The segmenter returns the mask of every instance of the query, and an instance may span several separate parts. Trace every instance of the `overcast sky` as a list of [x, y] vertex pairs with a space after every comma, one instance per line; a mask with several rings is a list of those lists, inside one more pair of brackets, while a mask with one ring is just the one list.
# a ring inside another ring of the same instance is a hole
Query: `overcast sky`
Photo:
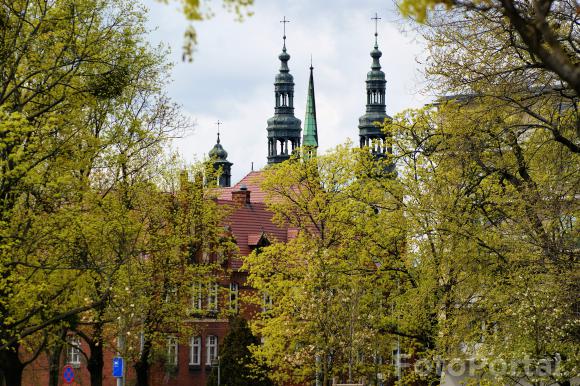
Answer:
[[202, 159], [216, 142], [216, 120], [221, 120], [221, 143], [228, 152], [232, 166], [232, 184], [250, 171], [252, 161], [256, 171], [265, 165], [267, 155], [266, 120], [274, 114], [273, 82], [280, 65], [278, 57], [282, 47], [282, 25], [279, 21], [285, 16], [291, 22], [287, 24], [287, 48], [290, 55], [289, 67], [295, 82], [295, 115], [304, 122], [310, 59], [312, 53], [313, 61], [319, 143], [321, 152], [352, 138], [358, 144], [358, 119], [365, 111], [365, 80], [371, 64], [370, 52], [374, 43], [374, 22], [370, 19], [376, 11], [381, 18], [378, 26], [379, 46], [383, 54], [381, 62], [387, 81], [386, 91], [387, 113], [391, 116], [405, 108], [421, 106], [432, 98], [423, 92], [420, 60], [424, 55], [422, 43], [415, 35], [401, 32], [402, 20], [391, 0], [254, 0], [253, 15], [241, 23], [234, 21], [234, 16], [224, 11], [217, 0], [212, 2], [215, 18], [195, 24], [198, 35], [198, 44], [192, 64], [181, 62], [181, 49], [186, 22], [175, 4], [164, 5], [151, 0], [146, 2], [150, 11], [151, 43], [156, 44], [162, 42], [171, 47], [170, 61], [175, 63], [168, 92], [195, 124], [188, 136], [174, 141], [175, 147], [187, 161]]

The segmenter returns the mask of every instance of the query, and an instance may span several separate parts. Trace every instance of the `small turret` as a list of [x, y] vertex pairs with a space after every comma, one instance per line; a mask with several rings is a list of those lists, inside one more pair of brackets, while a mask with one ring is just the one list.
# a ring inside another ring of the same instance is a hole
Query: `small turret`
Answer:
[[231, 166], [234, 164], [227, 160], [228, 154], [221, 144], [220, 139], [219, 126], [221, 123], [219, 120], [217, 123], [218, 126], [217, 141], [213, 148], [209, 152], [209, 156], [213, 162], [213, 168], [216, 173], [220, 173], [218, 179], [218, 186], [223, 187], [231, 187]]

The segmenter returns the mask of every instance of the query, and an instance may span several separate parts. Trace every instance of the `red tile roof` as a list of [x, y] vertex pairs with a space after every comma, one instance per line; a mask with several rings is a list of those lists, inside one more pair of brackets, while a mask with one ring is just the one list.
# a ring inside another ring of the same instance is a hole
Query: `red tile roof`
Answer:
[[[272, 242], [277, 241], [286, 242], [288, 238], [293, 236], [291, 231], [285, 226], [280, 227], [272, 223], [273, 213], [268, 210], [264, 202], [266, 194], [262, 190], [260, 185], [263, 180], [264, 176], [261, 171], [252, 171], [231, 188], [223, 188], [217, 189], [218, 204], [232, 206], [232, 212], [227, 216], [226, 223], [230, 228], [239, 249], [239, 256], [247, 256], [257, 244], [263, 235]], [[245, 185], [250, 193], [250, 204], [246, 205], [235, 204], [232, 199], [232, 192], [239, 190], [242, 185]], [[230, 267], [234, 269], [239, 269], [242, 264], [240, 257], [235, 257], [230, 260]]]
[[[287, 236], [288, 232], [287, 227], [279, 227], [272, 222], [273, 213], [269, 211], [264, 203], [253, 202], [248, 205], [236, 206], [226, 219], [226, 223], [229, 227], [239, 249], [239, 255], [244, 256], [249, 255], [263, 234], [271, 241], [279, 241], [283, 242], [287, 241]], [[230, 267], [238, 270], [241, 266], [241, 259], [239, 257], [231, 259]], [[218, 204], [225, 205], [236, 205], [231, 200], [218, 200]]]
[[[255, 203], [253, 202], [248, 205], [240, 206], [233, 209], [232, 213], [227, 216], [226, 223], [230, 227], [232, 234], [236, 240], [241, 255], [248, 255], [251, 251], [250, 246], [255, 246], [263, 233], [271, 241], [280, 241], [285, 242], [288, 238], [288, 227], [279, 227], [272, 222], [273, 213], [269, 211], [264, 203]], [[220, 205], [234, 205], [233, 201], [217, 200]]]
[[263, 203], [265, 200], [266, 194], [261, 188], [261, 184], [265, 177], [263, 171], [252, 171], [245, 176], [237, 183], [233, 186], [229, 188], [220, 188], [216, 190], [217, 192], [218, 199], [223, 200], [232, 200], [231, 196], [231, 192], [234, 191], [239, 190], [242, 185], [245, 185], [250, 192], [251, 190], [251, 202], [259, 202]]

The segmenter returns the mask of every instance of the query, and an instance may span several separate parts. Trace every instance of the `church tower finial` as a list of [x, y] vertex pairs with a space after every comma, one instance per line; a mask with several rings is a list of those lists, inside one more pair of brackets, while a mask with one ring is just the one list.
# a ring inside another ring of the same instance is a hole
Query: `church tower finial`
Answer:
[[286, 19], [284, 15], [282, 22], [281, 20], [280, 23], [283, 23], [283, 50], [285, 53], [286, 49], [286, 32], [285, 27], [286, 29], [286, 23], [288, 23], [291, 21], [287, 20]]
[[217, 127], [217, 144], [220, 144], [220, 125], [224, 122], [222, 122], [218, 120], [217, 121], [216, 123]]
[[302, 142], [303, 142], [303, 150], [304, 156], [315, 156], [318, 146], [317, 122], [316, 115], [315, 97], [314, 88], [313, 73], [312, 58], [311, 56], [310, 73], [305, 117], [304, 124], [304, 130]]
[[209, 151], [209, 156], [213, 162], [213, 171], [219, 174], [217, 183], [219, 187], [231, 187], [231, 166], [234, 164], [227, 160], [228, 154], [226, 150], [223, 147], [220, 142], [220, 125], [224, 123], [218, 120], [216, 123], [217, 127], [217, 141], [213, 148]]
[[381, 127], [385, 119], [391, 119], [386, 113], [385, 94], [386, 82], [384, 73], [381, 69], [380, 60], [382, 53], [378, 47], [378, 22], [381, 18], [376, 14], [372, 19], [375, 23], [375, 44], [373, 49], [369, 55], [373, 58], [371, 69], [367, 74], [366, 85], [367, 98], [366, 107], [366, 113], [359, 118], [359, 127], [360, 147], [369, 147], [372, 153], [378, 156], [383, 156], [391, 152], [391, 149], [386, 136]]
[[287, 53], [286, 44], [286, 23], [290, 22], [284, 17], [282, 21], [284, 30], [283, 39], [283, 47], [282, 52], [279, 56], [281, 63], [279, 73], [276, 75], [274, 84], [275, 88], [275, 115], [267, 120], [268, 156], [268, 164], [278, 163], [288, 159], [294, 150], [300, 146], [301, 121], [294, 116], [293, 97], [294, 99], [294, 87], [293, 76], [289, 73], [288, 62], [291, 56]]
[[373, 18], [370, 19], [375, 21], [375, 35], [374, 33], [375, 39], [375, 48], [378, 49], [378, 20], [382, 20], [381, 19], [376, 12], [375, 15]]

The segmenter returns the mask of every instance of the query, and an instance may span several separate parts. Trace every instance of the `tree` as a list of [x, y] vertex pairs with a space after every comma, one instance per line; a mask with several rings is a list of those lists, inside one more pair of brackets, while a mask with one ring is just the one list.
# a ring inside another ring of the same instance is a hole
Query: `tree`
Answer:
[[[392, 160], [376, 163], [366, 151], [338, 150], [312, 160], [288, 162], [269, 170], [264, 185], [277, 220], [296, 228], [299, 235], [285, 244], [275, 243], [249, 256], [245, 262], [252, 285], [272, 299], [272, 305], [255, 324], [256, 331], [264, 338], [264, 344], [255, 350], [274, 370], [274, 379], [297, 382], [313, 379], [319, 370], [325, 383], [333, 376], [372, 374], [370, 362], [359, 367], [352, 361], [353, 353], [382, 354], [391, 350], [394, 339], [400, 339], [402, 350], [417, 364], [438, 355], [446, 362], [456, 359], [466, 361], [475, 356], [487, 362], [477, 376], [484, 376], [490, 384], [518, 382], [524, 379], [531, 383], [569, 380], [577, 363], [575, 315], [577, 285], [574, 220], [578, 212], [573, 194], [578, 178], [574, 152], [545, 129], [535, 127], [509, 108], [498, 108], [494, 99], [468, 95], [422, 109], [406, 111], [384, 125], [392, 137], [397, 177], [383, 173]], [[400, 384], [427, 384], [437, 376], [409, 371], [401, 373]], [[542, 361], [560, 358], [559, 372], [538, 373]], [[516, 370], [496, 373], [490, 363], [501, 357]], [[371, 346], [365, 337], [373, 337], [376, 347]], [[570, 128], [563, 122], [561, 128], [568, 133]], [[530, 361], [526, 373], [522, 361]]]
[[[407, 197], [404, 208], [409, 240], [409, 256], [418, 262], [420, 293], [409, 291], [405, 299], [429, 299], [432, 320], [437, 332], [435, 352], [447, 359], [477, 357], [488, 362], [499, 357], [520, 365], [511, 376], [508, 371], [498, 373], [487, 367], [482, 371], [491, 383], [518, 383], [522, 378], [535, 385], [543, 380], [536, 372], [539, 361], [562, 356], [560, 372], [545, 373], [543, 381], [567, 381], [578, 362], [577, 353], [571, 348], [575, 341], [576, 274], [575, 220], [578, 208], [572, 192], [578, 181], [577, 171], [569, 166], [577, 162], [579, 117], [578, 106], [577, 58], [578, 54], [577, 5], [570, 1], [552, 2], [446, 2], [448, 9], [435, 7], [440, 2], [404, 2], [403, 11], [420, 18], [425, 24], [417, 27], [428, 43], [429, 59], [427, 66], [428, 80], [443, 97], [432, 106], [399, 114], [384, 127], [393, 136], [400, 181]], [[523, 371], [521, 361], [529, 359], [533, 365], [527, 373]]]
[[[102, 1], [47, 2], [3, 1], [0, 7], [2, 40], [0, 73], [1, 157], [2, 177], [0, 181], [1, 208], [0, 343], [0, 367], [8, 385], [19, 385], [24, 366], [34, 360], [61, 330], [53, 327], [78, 328], [80, 314], [93, 309], [103, 311], [109, 302], [119, 269], [135, 251], [126, 249], [132, 235], [125, 232], [128, 227], [135, 231], [129, 197], [148, 179], [161, 149], [160, 145], [180, 123], [175, 107], [160, 93], [165, 67], [159, 54], [154, 54], [140, 41], [143, 30], [141, 10], [126, 2]], [[102, 355], [98, 354], [99, 338], [91, 353], [97, 364], [91, 374], [97, 385], [102, 373]], [[32, 355], [21, 356], [31, 349]]]
[[[493, 9], [486, 11], [466, 9], [460, 7], [447, 11], [432, 11], [427, 24], [419, 26], [419, 30], [427, 42], [430, 60], [428, 64], [427, 74], [430, 85], [440, 95], [456, 95], [485, 97], [486, 104], [492, 108], [508, 109], [519, 116], [535, 130], [545, 130], [552, 135], [553, 139], [561, 143], [575, 153], [579, 152], [578, 133], [580, 122], [577, 108], [579, 91], [544, 64], [532, 50], [522, 40], [499, 10]], [[573, 16], [573, 12], [553, 12], [564, 21], [553, 20], [552, 24], [563, 26], [561, 41], [571, 40], [568, 44], [573, 45], [578, 38], [573, 21], [565, 19]], [[566, 3], [558, 3], [558, 7], [572, 7]], [[564, 33], [567, 27], [571, 27], [570, 34]]]
[[[575, 157], [569, 149], [542, 130], [534, 130], [508, 109], [489, 108], [484, 98], [476, 98], [467, 103], [450, 102], [419, 111], [409, 111], [396, 117], [388, 127], [395, 141], [394, 148], [399, 156], [399, 180], [404, 187], [407, 198], [404, 208], [409, 240], [408, 257], [417, 262], [417, 289], [406, 290], [399, 308], [403, 319], [411, 321], [417, 310], [436, 327], [435, 352], [447, 360], [458, 358], [465, 360], [476, 356], [488, 363], [499, 357], [512, 364], [528, 359], [536, 365], [543, 359], [561, 356], [560, 371], [546, 374], [544, 380], [558, 381], [567, 380], [578, 359], [574, 348], [574, 314], [576, 286], [573, 219], [578, 211], [571, 194], [578, 181], [577, 173], [564, 161]], [[509, 372], [495, 373], [486, 368], [491, 383], [528, 381], [536, 385], [541, 379], [534, 370], [525, 374], [520, 363], [517, 374], [510, 378]], [[412, 309], [408, 306], [422, 299], [432, 306]]]
[[[228, 386], [243, 386], [247, 385], [262, 386], [266, 386], [273, 385], [268, 376], [267, 369], [257, 361], [250, 350], [252, 346], [260, 345], [260, 341], [251, 331], [246, 320], [238, 316], [229, 319], [229, 331], [224, 340], [220, 348], [220, 377], [221, 385]], [[214, 370], [208, 379], [207, 385], [217, 385], [217, 376]]]
[[223, 236], [222, 221], [226, 213], [212, 198], [211, 190], [204, 186], [202, 172], [206, 168], [202, 163], [189, 171], [194, 173], [194, 181], [188, 181], [187, 171], [171, 160], [168, 168], [157, 176], [155, 185], [151, 192], [141, 197], [140, 206], [146, 216], [141, 220], [148, 227], [140, 255], [129, 261], [123, 268], [124, 282], [120, 287], [117, 302], [132, 311], [122, 316], [119, 333], [127, 339], [124, 356], [133, 361], [138, 385], [148, 386], [151, 366], [161, 366], [170, 374], [174, 368], [166, 353], [169, 338], [181, 340], [185, 343], [188, 338], [197, 334], [195, 319], [209, 316], [213, 311], [195, 310], [193, 300], [195, 296], [203, 297], [202, 293], [197, 293], [196, 283], [203, 283], [203, 289], [206, 299], [218, 276], [223, 274], [223, 269], [217, 256], [226, 256], [234, 252], [235, 244]]
[[275, 214], [275, 220], [297, 230], [297, 236], [286, 243], [275, 242], [247, 257], [244, 265], [249, 271], [249, 282], [269, 301], [264, 305], [265, 311], [253, 325], [265, 342], [255, 352], [272, 367], [274, 380], [281, 382], [311, 382], [318, 376], [323, 385], [329, 385], [334, 376], [352, 381], [361, 376], [376, 380], [378, 372], [392, 371], [383, 361], [391, 358], [391, 349], [398, 336], [425, 344], [432, 338], [412, 325], [404, 326], [392, 318], [390, 303], [400, 289], [412, 284], [413, 274], [404, 257], [404, 225], [399, 208], [400, 190], [389, 172], [390, 159], [375, 160], [370, 152], [351, 148], [347, 145], [323, 156], [301, 160], [295, 159], [269, 169], [263, 187], [268, 194], [268, 206]]
[[578, 63], [578, 56], [580, 52], [580, 38], [577, 20], [580, 13], [580, 6], [576, 0], [566, 0], [558, 1], [550, 0], [528, 1], [508, 0], [486, 1], [426, 0], [420, 1], [402, 0], [401, 5], [402, 12], [407, 15], [415, 16], [421, 21], [425, 21], [430, 10], [442, 5], [453, 9], [453, 13], [466, 15], [470, 18], [475, 17], [494, 21], [505, 28], [503, 32], [511, 34], [512, 39], [512, 48], [522, 54], [521, 59], [529, 69], [544, 69], [554, 74], [574, 91], [577, 97], [580, 93], [580, 67]]

